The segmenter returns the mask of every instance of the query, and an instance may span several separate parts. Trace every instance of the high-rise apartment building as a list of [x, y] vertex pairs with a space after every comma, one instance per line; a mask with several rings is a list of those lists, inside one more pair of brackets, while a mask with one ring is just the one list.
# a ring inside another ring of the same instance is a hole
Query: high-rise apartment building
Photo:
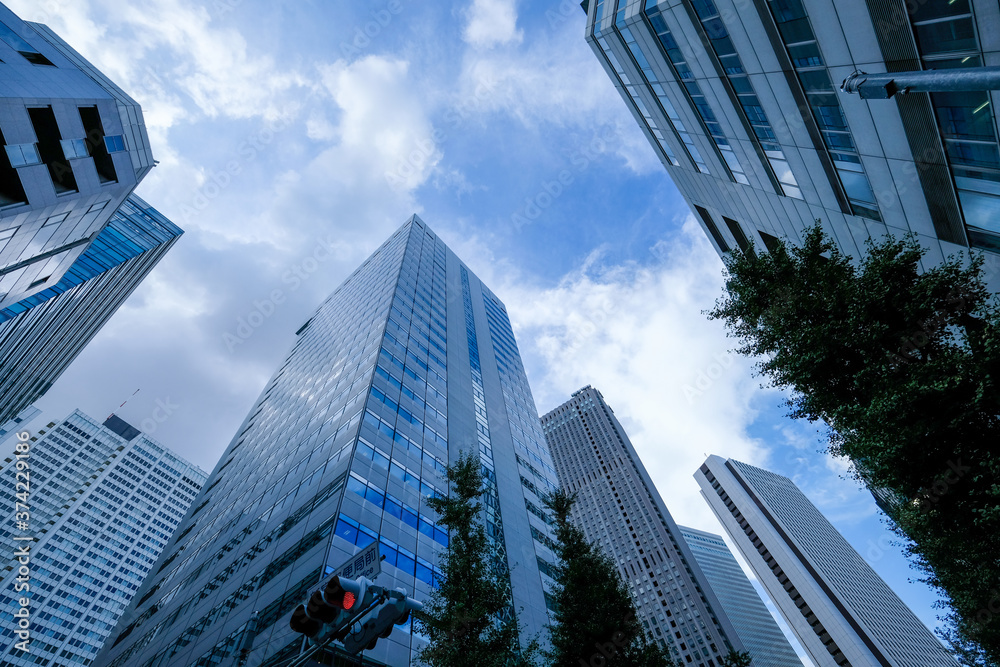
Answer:
[[701, 530], [680, 526], [680, 532], [689, 546], [707, 581], [720, 600], [722, 607], [733, 624], [745, 650], [751, 654], [754, 667], [801, 667], [802, 663], [767, 609], [757, 592], [720, 536]]
[[[27, 640], [17, 635], [17, 623], [4, 623], [0, 663], [8, 667], [90, 665], [204, 483], [206, 474], [114, 415], [101, 423], [77, 410], [60, 422], [49, 422], [41, 428], [24, 428], [39, 412], [31, 406], [15, 419], [23, 420], [0, 439], [0, 455], [5, 456], [0, 472], [11, 492], [0, 498], [0, 505], [12, 520], [0, 526], [0, 537], [12, 550], [28, 545], [27, 559], [11, 559], [0, 575], [0, 605], [7, 620], [22, 609], [21, 598], [29, 599]], [[29, 489], [25, 498], [14, 497], [17, 461], [27, 461]], [[26, 526], [15, 522], [15, 500], [27, 506]], [[15, 444], [24, 441], [28, 447], [27, 455], [15, 456]], [[32, 537], [32, 541], [19, 541], [18, 537]]]
[[795, 485], [790, 479], [737, 461], [711, 456], [695, 475], [706, 500], [814, 662], [820, 667], [876, 665], [887, 667], [955, 667], [957, 663], [933, 635]]
[[[545, 573], [556, 562], [540, 496], [555, 488], [556, 478], [504, 305], [416, 215], [359, 267], [296, 332], [296, 342], [238, 430], [188, 517], [99, 658], [98, 665], [138, 667], [210, 665], [233, 659], [255, 611], [259, 614], [248, 664], [275, 666], [297, 654], [302, 640], [287, 625], [291, 612], [329, 571], [375, 541], [384, 557], [377, 583], [390, 588], [401, 586], [417, 599], [426, 601], [438, 576], [438, 555], [449, 539], [425, 499], [449, 492], [443, 470], [464, 451], [478, 452], [485, 475], [484, 521], [503, 579], [508, 582], [513, 605], [529, 639], [548, 622], [547, 591], [552, 582]], [[397, 628], [364, 657], [386, 665], [406, 665], [421, 641], [408, 625]]]
[[[840, 92], [839, 83], [857, 69], [871, 73], [995, 65], [1000, 51], [1000, 11], [992, 0], [749, 0], [591, 0], [583, 5], [588, 11], [587, 39], [673, 180], [720, 253], [736, 247], [768, 247], [776, 236], [798, 242], [803, 228], [818, 220], [846, 253], [859, 257], [869, 238], [915, 232], [932, 263], [969, 247], [1000, 253], [1000, 148], [991, 92], [910, 93], [887, 100], [867, 100]], [[992, 288], [1000, 289], [999, 261], [986, 263]]]
[[598, 390], [588, 386], [572, 394], [571, 399], [542, 417], [542, 424], [562, 487], [578, 496], [570, 518], [582, 528], [587, 539], [595, 543], [615, 561], [622, 577], [627, 583], [636, 611], [649, 637], [671, 653], [673, 658], [696, 667], [715, 667], [730, 650], [743, 648], [734, 628], [675, 523], [617, 418]]
[[140, 106], [44, 25], [25, 23], [0, 3], [0, 310], [55, 285], [92, 243], [113, 214], [154, 164]]
[[113, 217], [59, 281], [40, 292], [0, 309], [0, 422], [6, 421], [42, 396], [173, 245], [183, 232], [139, 197], [132, 195], [114, 212]]

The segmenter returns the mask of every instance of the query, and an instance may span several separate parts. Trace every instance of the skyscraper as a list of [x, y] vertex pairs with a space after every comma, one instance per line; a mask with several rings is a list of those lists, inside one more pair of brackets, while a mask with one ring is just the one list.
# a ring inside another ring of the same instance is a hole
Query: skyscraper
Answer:
[[[413, 598], [426, 600], [439, 573], [436, 562], [448, 538], [425, 499], [448, 491], [443, 469], [463, 451], [478, 452], [488, 484], [483, 501], [486, 528], [527, 638], [541, 631], [547, 620], [547, 570], [555, 561], [539, 495], [555, 487], [556, 478], [504, 305], [416, 215], [365, 261], [295, 332], [296, 342], [257, 400], [216, 467], [199, 499], [99, 658], [97, 664], [134, 667], [208, 665], [231, 659], [255, 610], [259, 620], [248, 664], [274, 666], [298, 652], [302, 639], [287, 626], [290, 614], [327, 572], [376, 540], [384, 557], [379, 585], [405, 588]], [[365, 657], [389, 665], [405, 665], [421, 642], [408, 625], [396, 629]]]
[[85, 251], [154, 163], [139, 105], [44, 25], [26, 23], [0, 4], [0, 196], [0, 310], [55, 285]]
[[[929, 0], [912, 4], [899, 0], [671, 0], [598, 0], [589, 2], [587, 39], [673, 180], [720, 253], [732, 248], [767, 247], [777, 237], [798, 241], [804, 228], [817, 219], [847, 254], [861, 255], [867, 239], [913, 231], [927, 250], [930, 263], [968, 247], [1000, 253], [1000, 153], [996, 122], [987, 92], [912, 93], [885, 100], [866, 100], [839, 92], [839, 83], [856, 69], [874, 72], [970, 67], [991, 63], [1000, 16], [991, 0]], [[986, 263], [993, 289], [1000, 289], [999, 261]]]
[[879, 665], [886, 667], [955, 667], [956, 662], [933, 635], [789, 479], [743, 463], [711, 455], [695, 475], [703, 495], [810, 656], [818, 666]]
[[754, 667], [801, 667], [801, 662], [759, 596], [757, 592], [720, 536], [700, 530], [679, 526], [680, 531], [714, 592], [715, 592], [746, 650], [752, 655]]
[[743, 650], [738, 635], [642, 464], [624, 430], [598, 390], [588, 386], [572, 394], [571, 399], [542, 417], [542, 423], [563, 489], [578, 495], [571, 518], [582, 528], [587, 539], [598, 544], [615, 562], [628, 587], [636, 610], [649, 637], [668, 650], [673, 658], [698, 667], [712, 667], [733, 648]]
[[[7, 619], [22, 608], [20, 598], [30, 599], [27, 645], [12, 622], [4, 624], [0, 663], [8, 667], [90, 665], [204, 482], [206, 474], [175, 455], [113, 414], [102, 423], [76, 410], [64, 420], [36, 429], [19, 426], [2, 437], [0, 473], [13, 490], [16, 470], [15, 442], [27, 443], [29, 491], [26, 499], [16, 499], [29, 507], [26, 527], [6, 522], [0, 529], [0, 538], [16, 548], [28, 545], [27, 561], [11, 559], [0, 575], [0, 604]], [[15, 517], [15, 497], [12, 491], [0, 499], [7, 516]], [[22, 425], [38, 414], [32, 406], [21, 413]], [[14, 541], [21, 536], [34, 537], [32, 542]], [[27, 567], [28, 575], [21, 573], [18, 562]], [[25, 583], [29, 588], [14, 587], [16, 583]]]
[[40, 292], [0, 309], [0, 422], [5, 421], [42, 396], [173, 245], [183, 232], [139, 197], [133, 195], [115, 212], [111, 220], [59, 281]]

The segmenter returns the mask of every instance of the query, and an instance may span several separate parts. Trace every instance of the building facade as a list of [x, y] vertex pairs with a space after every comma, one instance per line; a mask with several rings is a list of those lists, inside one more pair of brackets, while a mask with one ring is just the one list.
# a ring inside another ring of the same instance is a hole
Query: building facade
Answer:
[[[4, 542], [17, 548], [29, 544], [28, 575], [19, 572], [18, 560], [11, 559], [0, 574], [0, 603], [8, 620], [21, 608], [20, 597], [29, 599], [30, 624], [28, 650], [23, 652], [14, 622], [4, 624], [0, 663], [8, 667], [90, 665], [205, 481], [206, 474], [114, 415], [102, 423], [76, 410], [61, 422], [49, 422], [41, 428], [26, 428], [39, 411], [30, 407], [17, 417], [22, 421], [0, 439], [0, 455], [5, 456], [0, 472], [13, 490], [17, 460], [14, 444], [26, 441], [30, 487], [27, 526], [5, 523], [0, 529]], [[15, 517], [15, 496], [12, 492], [0, 499], [9, 517]], [[34, 538], [32, 542], [15, 541], [24, 535]], [[28, 590], [16, 585], [27, 582]]]
[[44, 25], [25, 23], [0, 3], [0, 310], [55, 285], [92, 243], [114, 213], [154, 164], [140, 106]]
[[697, 667], [716, 667], [731, 649], [744, 650], [734, 628], [637, 455], [625, 431], [598, 390], [588, 386], [574, 393], [570, 400], [542, 417], [542, 424], [562, 487], [578, 496], [571, 517], [582, 528], [587, 539], [599, 545], [615, 561], [623, 580], [627, 582], [636, 611], [649, 638], [668, 650], [672, 658]]
[[42, 396], [173, 245], [183, 232], [139, 197], [132, 195], [113, 213], [113, 217], [59, 281], [40, 292], [0, 309], [0, 422], [9, 419]]
[[743, 463], [711, 456], [695, 475], [703, 495], [813, 661], [820, 667], [875, 665], [886, 667], [955, 667], [957, 663], [933, 635], [789, 479]]
[[[259, 618], [248, 664], [274, 666], [297, 654], [302, 640], [287, 625], [290, 615], [325, 574], [376, 540], [384, 559], [377, 583], [390, 588], [400, 586], [418, 600], [427, 600], [438, 576], [438, 555], [449, 539], [425, 499], [448, 492], [444, 468], [464, 451], [478, 452], [488, 486], [483, 499], [485, 526], [527, 640], [548, 622], [547, 592], [552, 582], [545, 573], [554, 563], [551, 529], [544, 519], [540, 496], [555, 488], [556, 478], [504, 305], [416, 215], [358, 268], [296, 332], [296, 341], [234, 437], [188, 517], [99, 658], [98, 664], [133, 667], [214, 665], [233, 658], [255, 610]], [[407, 665], [422, 641], [409, 624], [397, 628], [364, 657], [385, 665]]]
[[801, 667], [802, 663], [767, 609], [757, 592], [720, 536], [696, 529], [680, 526], [680, 531], [704, 574], [707, 581], [719, 599], [747, 652], [751, 653], [754, 667]]
[[989, 0], [734, 0], [589, 0], [587, 40], [706, 233], [720, 254], [734, 248], [767, 248], [777, 237], [800, 243], [803, 229], [818, 220], [846, 254], [860, 256], [868, 239], [913, 232], [926, 249], [931, 265], [968, 248], [987, 251], [987, 279], [994, 290], [1000, 288], [1000, 150], [993, 92], [901, 94], [890, 100], [867, 100], [840, 92], [839, 83], [854, 71], [890, 72], [1000, 64], [1000, 8]]

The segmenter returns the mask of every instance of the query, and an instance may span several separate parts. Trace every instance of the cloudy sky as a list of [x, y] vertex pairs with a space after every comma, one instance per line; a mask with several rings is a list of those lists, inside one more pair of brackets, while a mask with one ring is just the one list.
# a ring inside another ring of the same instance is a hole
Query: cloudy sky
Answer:
[[[546, 413], [586, 383], [599, 388], [620, 417], [677, 522], [720, 532], [691, 475], [709, 453], [732, 457], [790, 476], [926, 623], [935, 624], [934, 593], [917, 583], [869, 496], [844, 477], [844, 466], [822, 453], [824, 439], [814, 426], [787, 420], [779, 393], [761, 389], [750, 361], [736, 357], [722, 327], [702, 315], [722, 292], [722, 266], [584, 40], [584, 17], [576, 1], [469, 0], [423, 3], [412, 0], [144, 0], [5, 0], [24, 19], [45, 22], [141, 103], [158, 165], [136, 190], [187, 233], [38, 405], [60, 417], [77, 407], [99, 418], [115, 411], [209, 472], [292, 341], [294, 332], [323, 298], [414, 211], [422, 217], [508, 305], [539, 412]], [[251, 336], [240, 339], [240, 323], [259, 310]], [[333, 249], [322, 263], [309, 261], [317, 247]], [[283, 297], [276, 307], [265, 302], [276, 289]]]

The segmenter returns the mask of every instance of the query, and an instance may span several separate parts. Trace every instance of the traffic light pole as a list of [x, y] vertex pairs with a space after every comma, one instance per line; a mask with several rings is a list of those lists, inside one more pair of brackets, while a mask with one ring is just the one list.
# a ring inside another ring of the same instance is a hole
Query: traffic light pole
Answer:
[[956, 92], [1000, 90], [1000, 66], [979, 67], [883, 73], [870, 74], [857, 70], [843, 81], [841, 90], [846, 93], [857, 93], [863, 99], [889, 99], [895, 95], [920, 92]]

